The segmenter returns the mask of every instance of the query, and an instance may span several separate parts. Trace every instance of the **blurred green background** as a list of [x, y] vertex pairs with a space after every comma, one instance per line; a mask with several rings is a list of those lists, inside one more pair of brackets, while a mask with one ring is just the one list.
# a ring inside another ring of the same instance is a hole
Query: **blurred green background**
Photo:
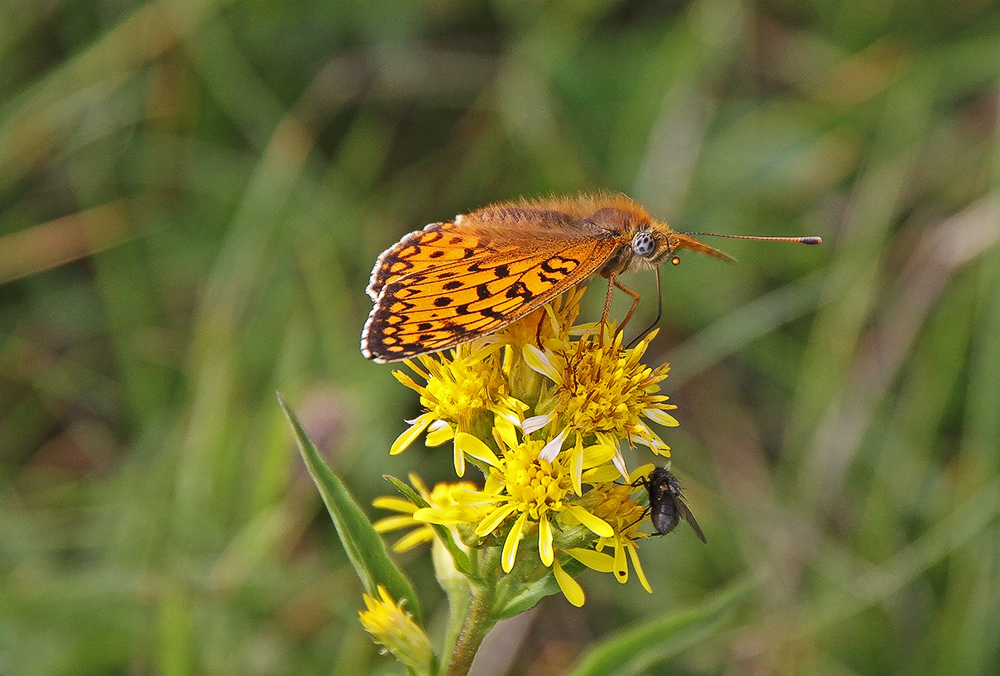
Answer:
[[[158, 2], [9, 0], [0, 6], [0, 674], [398, 674], [356, 622], [361, 589], [297, 454], [274, 395], [281, 390], [361, 502], [392, 492], [380, 475], [418, 471], [429, 483], [452, 476], [450, 453], [416, 447], [391, 459], [386, 449], [419, 408], [415, 396], [358, 353], [360, 331], [371, 304], [363, 290], [376, 255], [406, 232], [501, 199], [604, 189], [625, 191], [680, 230], [824, 236], [823, 247], [712, 241], [741, 260], [734, 266], [694, 255], [664, 272], [665, 317], [648, 358], [673, 364], [666, 386], [683, 426], [663, 432], [709, 543], [703, 547], [686, 527], [641, 547], [655, 594], [592, 572], [581, 577], [589, 599], [581, 611], [553, 596], [485, 647], [478, 674], [565, 674], [594, 643], [653, 619], [699, 606], [729, 585], [752, 579], [751, 591], [726, 611], [638, 654], [621, 674], [1000, 674], [1000, 158], [997, 151], [1000, 7], [985, 0], [570, 1], [470, 0]], [[424, 550], [400, 556], [437, 628], [445, 611]], [[645, 294], [635, 328], [655, 314], [653, 276], [641, 272], [625, 280]], [[588, 318], [600, 316], [600, 283], [588, 294]]]

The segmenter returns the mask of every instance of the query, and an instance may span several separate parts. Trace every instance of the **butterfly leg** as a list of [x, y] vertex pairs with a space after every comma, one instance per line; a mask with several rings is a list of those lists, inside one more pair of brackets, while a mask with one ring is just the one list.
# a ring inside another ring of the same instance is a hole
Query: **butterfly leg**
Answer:
[[640, 300], [640, 294], [636, 291], [624, 285], [616, 278], [614, 278], [614, 286], [631, 296], [633, 300], [632, 304], [623, 321], [618, 328], [618, 331], [621, 332], [632, 316]]
[[543, 326], [543, 322], [547, 320], [548, 318], [545, 312], [542, 312], [539, 318], [535, 334], [535, 342], [536, 346], [540, 349], [543, 347], [542, 343], [541, 334]]
[[599, 346], [603, 348], [604, 327], [607, 325], [609, 316], [613, 290], [617, 283], [617, 275], [613, 273], [608, 275], [609, 284], [605, 303], [600, 325]]

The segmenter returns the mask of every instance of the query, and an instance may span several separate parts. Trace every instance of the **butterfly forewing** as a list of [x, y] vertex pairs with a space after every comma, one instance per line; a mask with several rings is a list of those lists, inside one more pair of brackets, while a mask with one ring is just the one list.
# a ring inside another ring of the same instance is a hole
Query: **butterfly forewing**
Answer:
[[484, 253], [490, 250], [486, 235], [457, 227], [451, 222], [429, 224], [422, 230], [410, 233], [381, 255], [374, 266], [367, 291], [372, 300], [377, 300], [380, 292], [387, 285], [407, 275], [418, 274], [432, 268], [437, 269], [467, 258], [476, 250]]
[[448, 348], [499, 329], [527, 314], [600, 269], [618, 246], [614, 238], [582, 237], [570, 229], [546, 231], [546, 237], [498, 239], [488, 229], [452, 224], [437, 224], [407, 236], [379, 259], [368, 291], [378, 296], [365, 328], [362, 347], [368, 357], [383, 361], [393, 361]]

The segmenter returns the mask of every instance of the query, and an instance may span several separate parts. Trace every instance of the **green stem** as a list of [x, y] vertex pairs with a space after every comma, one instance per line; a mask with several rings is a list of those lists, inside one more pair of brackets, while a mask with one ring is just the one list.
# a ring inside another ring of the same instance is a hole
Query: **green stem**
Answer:
[[464, 589], [460, 589], [457, 584], [446, 588], [449, 604], [449, 616], [442, 655], [449, 655], [453, 653], [464, 628], [466, 619], [469, 614], [472, 596], [471, 588], [467, 579], [463, 578]]
[[473, 590], [467, 614], [456, 644], [449, 660], [446, 672], [447, 676], [466, 676], [470, 669], [474, 658], [484, 638], [495, 622], [490, 618], [495, 590], [491, 585], [475, 584]]

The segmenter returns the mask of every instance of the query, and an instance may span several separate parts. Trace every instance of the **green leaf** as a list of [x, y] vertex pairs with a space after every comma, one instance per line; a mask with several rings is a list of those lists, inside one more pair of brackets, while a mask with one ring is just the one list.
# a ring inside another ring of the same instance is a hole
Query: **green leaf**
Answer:
[[[458, 570], [468, 577], [478, 577], [469, 557], [457, 544], [454, 540], [451, 530], [440, 524], [430, 524], [451, 555]], [[389, 475], [382, 476], [414, 504], [422, 508], [428, 508], [432, 506], [409, 486], [400, 480]]]
[[641, 672], [653, 664], [672, 657], [693, 644], [711, 635], [718, 624], [725, 620], [729, 611], [751, 590], [757, 586], [760, 578], [740, 581], [696, 606], [651, 621], [625, 631], [597, 645], [584, 656], [575, 669], [569, 672], [568, 676], [596, 676], [632, 674]]
[[296, 416], [279, 394], [278, 400], [290, 423], [302, 456], [330, 514], [342, 543], [349, 558], [369, 594], [375, 596], [377, 585], [383, 585], [397, 603], [406, 598], [406, 608], [413, 616], [416, 622], [421, 623], [421, 613], [419, 603], [412, 585], [388, 555], [384, 542], [339, 478], [324, 462], [317, 449], [305, 432]]

